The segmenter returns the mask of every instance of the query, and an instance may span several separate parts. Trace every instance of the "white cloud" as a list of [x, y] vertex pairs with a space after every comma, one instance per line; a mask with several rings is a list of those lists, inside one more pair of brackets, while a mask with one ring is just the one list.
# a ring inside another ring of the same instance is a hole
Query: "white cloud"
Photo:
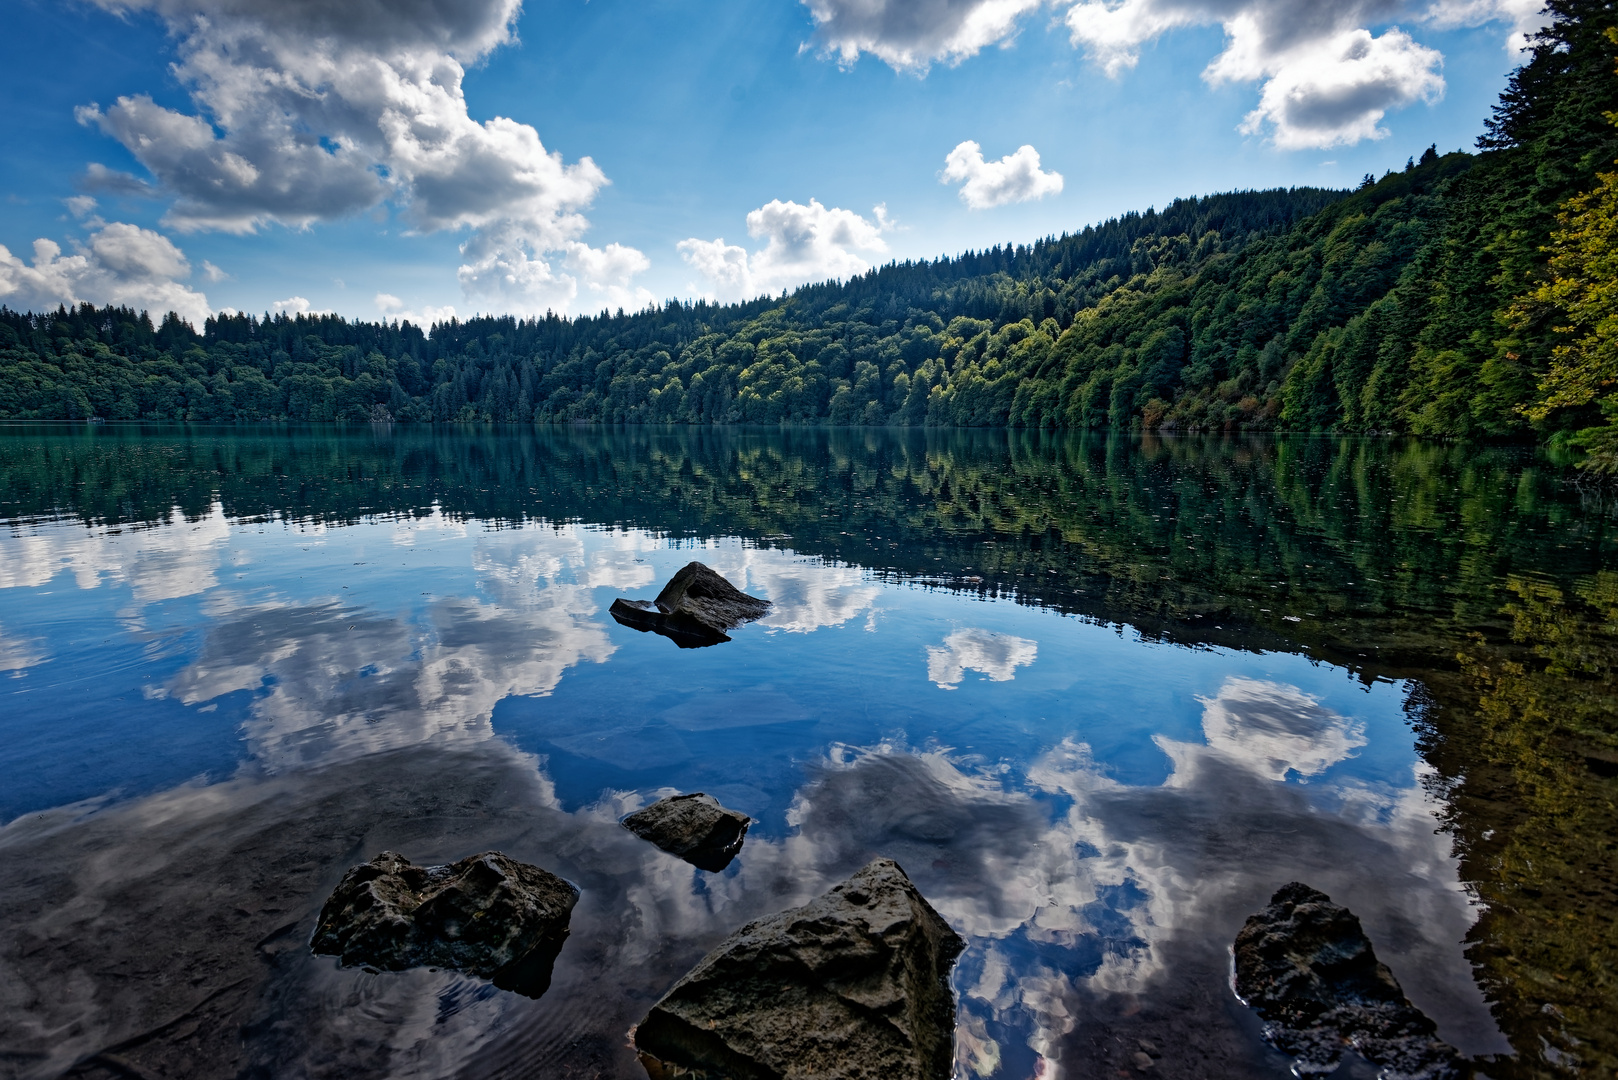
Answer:
[[960, 62], [990, 45], [1009, 41], [1015, 34], [1020, 17], [1042, 5], [1043, 0], [804, 0], [816, 24], [815, 35], [824, 51], [836, 54], [843, 65], [853, 65], [863, 51], [873, 54], [896, 69], [923, 73], [932, 61]]
[[157, 193], [149, 184], [129, 174], [112, 170], [98, 163], [92, 163], [87, 166], [83, 187], [88, 190], [129, 197], [153, 198]]
[[1544, 0], [1434, 0], [1425, 14], [1426, 20], [1441, 28], [1481, 26], [1492, 22], [1505, 22], [1512, 26], [1506, 41], [1508, 53], [1515, 53], [1528, 48], [1529, 37], [1545, 26]]
[[[1387, 135], [1380, 123], [1387, 112], [1442, 96], [1441, 55], [1390, 24], [1399, 19], [1442, 27], [1503, 22], [1511, 25], [1509, 47], [1518, 49], [1542, 22], [1541, 0], [1352, 0], [1331, 4], [1308, 0], [1050, 0], [1063, 14], [1073, 44], [1114, 78], [1136, 65], [1143, 45], [1174, 29], [1218, 25], [1227, 33], [1226, 49], [1203, 74], [1210, 83], [1262, 81], [1261, 102], [1243, 124], [1246, 132], [1270, 131], [1277, 146], [1290, 149], [1329, 147]], [[805, 0], [816, 22], [816, 39], [824, 50], [850, 65], [864, 52], [877, 56], [897, 69], [921, 72], [934, 60], [959, 61], [994, 43], [1009, 44], [1021, 20], [1043, 5], [1034, 0]]]
[[[297, 228], [342, 217], [391, 201], [414, 229], [470, 229], [459, 277], [468, 296], [495, 296], [517, 310], [565, 309], [583, 288], [609, 294], [625, 285], [554, 272], [543, 254], [568, 251], [589, 227], [583, 214], [608, 179], [588, 156], [571, 164], [544, 147], [534, 127], [502, 116], [478, 123], [469, 116], [463, 90], [464, 67], [510, 39], [520, 0], [384, 4], [377, 0], [251, 4], [238, 0], [97, 0], [110, 11], [151, 10], [162, 16], [179, 42], [175, 75], [189, 88], [197, 113], [181, 113], [140, 94], [78, 109], [79, 119], [123, 143], [175, 201], [164, 219], [176, 229], [250, 233], [272, 222]], [[133, 191], [140, 181], [94, 167], [88, 182]]]
[[1259, 106], [1246, 116], [1240, 130], [1248, 134], [1260, 134], [1269, 124], [1275, 144], [1282, 149], [1322, 149], [1385, 137], [1390, 133], [1379, 125], [1386, 112], [1422, 101], [1430, 104], [1442, 97], [1446, 85], [1440, 73], [1442, 54], [1419, 44], [1400, 30], [1390, 29], [1377, 38], [1364, 29], [1354, 29], [1323, 41], [1309, 42], [1272, 61], [1245, 68], [1233, 64], [1233, 74], [1225, 74], [1217, 63], [1210, 71], [1215, 81], [1270, 76], [1263, 88]]
[[429, 327], [436, 323], [448, 321], [456, 317], [456, 309], [451, 305], [437, 307], [428, 305], [417, 309], [406, 309], [404, 301], [398, 297], [391, 294], [378, 292], [374, 298], [374, 303], [385, 319], [410, 323], [423, 327]]
[[1208, 83], [1264, 81], [1259, 106], [1247, 116], [1240, 130], [1251, 135], [1270, 130], [1275, 144], [1284, 149], [1324, 148], [1387, 136], [1379, 125], [1386, 112], [1422, 101], [1430, 103], [1443, 96], [1442, 54], [1419, 44], [1396, 27], [1375, 36], [1364, 27], [1388, 21], [1405, 10], [1400, 0], [1355, 0], [1339, 4], [1319, 4], [1311, 0], [1126, 0], [1115, 4], [1102, 0], [1087, 0], [1069, 9], [1066, 19], [1073, 42], [1114, 77], [1136, 64], [1141, 45], [1176, 27], [1218, 24], [1226, 31], [1226, 48], [1203, 72]]
[[32, 266], [0, 244], [0, 302], [18, 310], [45, 310], [81, 302], [128, 305], [158, 313], [175, 312], [198, 328], [211, 312], [205, 295], [182, 283], [192, 271], [181, 250], [162, 234], [127, 223], [98, 224], [74, 254], [64, 255], [59, 244], [43, 237], [34, 241]]
[[706, 279], [713, 295], [725, 300], [745, 299], [812, 282], [850, 277], [871, 268], [871, 257], [888, 251], [881, 234], [890, 227], [884, 206], [875, 210], [875, 223], [848, 209], [827, 208], [812, 198], [807, 206], [777, 199], [746, 215], [749, 235], [767, 241], [763, 249], [749, 254], [743, 247], [728, 244], [721, 238], [710, 241], [689, 238], [676, 245], [687, 263]]
[[297, 295], [288, 298], [272, 302], [272, 307], [275, 313], [295, 316], [300, 315], [328, 315], [334, 313], [329, 309], [314, 309], [311, 302], [307, 298]]
[[204, 260], [202, 265], [204, 277], [211, 283], [217, 283], [229, 279], [231, 275], [210, 261]]
[[959, 196], [966, 205], [974, 209], [986, 209], [1014, 202], [1027, 201], [1062, 192], [1064, 182], [1060, 173], [1041, 170], [1039, 154], [1033, 146], [1025, 144], [1014, 153], [993, 162], [986, 161], [979, 143], [969, 140], [957, 145], [946, 158], [945, 168], [940, 177], [940, 183], [960, 183]]
[[954, 631], [945, 638], [942, 646], [929, 646], [927, 650], [928, 678], [942, 689], [954, 690], [969, 671], [981, 673], [991, 681], [1008, 681], [1014, 678], [1016, 667], [1031, 665], [1037, 656], [1037, 643], [1032, 640], [979, 628], [968, 628]]
[[74, 217], [81, 220], [87, 218], [96, 210], [98, 203], [96, 199], [87, 195], [71, 196], [63, 200], [69, 211]]

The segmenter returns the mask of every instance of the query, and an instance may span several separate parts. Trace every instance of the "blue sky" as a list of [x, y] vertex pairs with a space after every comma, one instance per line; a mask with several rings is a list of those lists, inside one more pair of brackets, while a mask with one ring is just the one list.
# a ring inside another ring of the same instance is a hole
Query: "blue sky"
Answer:
[[1424, 150], [1469, 148], [1535, 22], [1535, 0], [694, 0], [280, 0], [0, 0], [7, 12], [0, 67], [8, 152], [0, 162], [0, 302], [22, 310], [78, 300], [176, 310], [196, 321], [217, 310], [328, 310], [363, 318], [601, 310], [696, 294], [731, 300], [900, 259], [1031, 240], [1183, 196], [1240, 188], [1298, 185], [1351, 186]]

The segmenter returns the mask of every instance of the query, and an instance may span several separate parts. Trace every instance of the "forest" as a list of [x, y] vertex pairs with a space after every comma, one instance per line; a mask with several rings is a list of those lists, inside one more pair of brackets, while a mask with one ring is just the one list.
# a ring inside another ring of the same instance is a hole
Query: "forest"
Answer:
[[590, 317], [483, 317], [424, 326], [320, 316], [218, 315], [198, 330], [175, 316], [90, 306], [35, 313], [0, 309], [0, 418], [141, 420], [999, 426], [1045, 429], [1273, 430], [1546, 440], [1582, 451], [1586, 467], [1618, 473], [1618, 172], [1618, 8], [1603, 0], [1550, 0], [1551, 20], [1504, 89], [1474, 153], [1427, 151], [1352, 192], [1293, 188], [1191, 197], [1058, 237], [922, 262], [891, 263], [854, 278], [733, 305], [682, 302]]

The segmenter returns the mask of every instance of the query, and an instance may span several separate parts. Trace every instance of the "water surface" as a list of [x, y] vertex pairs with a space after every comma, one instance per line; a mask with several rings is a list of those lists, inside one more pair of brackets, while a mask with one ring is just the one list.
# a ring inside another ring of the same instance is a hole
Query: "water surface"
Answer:
[[[625, 1032], [681, 973], [746, 920], [806, 900], [877, 855], [895, 857], [969, 945], [955, 972], [960, 1077], [1090, 1076], [1130, 1070], [1145, 1038], [1164, 1076], [1287, 1076], [1228, 985], [1229, 941], [1280, 884], [1302, 879], [1358, 913], [1380, 954], [1446, 1038], [1502, 1076], [1602, 1070], [1612, 1058], [1613, 777], [1618, 767], [1610, 686], [1618, 587], [1610, 507], [1529, 450], [1353, 440], [1054, 438], [1002, 433], [19, 427], [0, 437], [0, 848], [11, 871], [0, 889], [0, 1067], [16, 1075], [639, 1076]], [[345, 869], [387, 847], [435, 863], [494, 847], [575, 881], [583, 892], [550, 992], [535, 1002], [449, 972], [367, 974], [307, 954], [314, 913]], [[727, 644], [692, 651], [618, 625], [605, 612], [615, 596], [645, 599], [694, 558], [775, 606]], [[616, 825], [623, 814], [675, 791], [704, 790], [758, 819], [737, 862], [713, 876], [654, 850]]]

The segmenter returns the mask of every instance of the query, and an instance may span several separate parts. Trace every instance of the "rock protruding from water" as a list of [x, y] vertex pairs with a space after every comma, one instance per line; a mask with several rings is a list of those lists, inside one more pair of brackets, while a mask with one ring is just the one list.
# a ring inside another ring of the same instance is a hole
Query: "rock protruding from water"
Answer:
[[657, 1003], [633, 1033], [641, 1058], [653, 1080], [947, 1080], [951, 1075], [955, 1003], [946, 976], [965, 943], [926, 902], [895, 861], [877, 859], [809, 904], [747, 924], [707, 956]]
[[771, 602], [741, 592], [715, 571], [700, 562], [691, 562], [675, 574], [653, 602], [615, 599], [608, 612], [621, 624], [638, 630], [655, 632], [667, 637], [683, 648], [703, 647], [730, 640], [727, 631], [767, 614]]
[[699, 792], [668, 797], [623, 818], [622, 825], [643, 839], [705, 871], [718, 872], [724, 870], [740, 851], [751, 820], [748, 816], [726, 808], [711, 796]]
[[537, 998], [549, 988], [554, 962], [568, 934], [571, 913], [580, 894], [573, 885], [539, 867], [522, 863], [497, 852], [484, 852], [445, 866], [416, 866], [396, 852], [383, 852], [367, 863], [350, 868], [324, 906], [310, 947], [315, 954], [338, 956], [341, 964], [395, 971], [424, 966], [443, 967], [491, 979], [497, 987]]
[[1235, 992], [1266, 1021], [1265, 1036], [1279, 1049], [1295, 1057], [1295, 1073], [1308, 1078], [1332, 1072], [1350, 1047], [1380, 1068], [1385, 1080], [1455, 1080], [1468, 1074], [1467, 1066], [1456, 1050], [1437, 1038], [1434, 1022], [1409, 1002], [1388, 967], [1378, 961], [1356, 915], [1331, 901], [1327, 895], [1295, 881], [1278, 890], [1265, 910], [1250, 917], [1235, 940]]

